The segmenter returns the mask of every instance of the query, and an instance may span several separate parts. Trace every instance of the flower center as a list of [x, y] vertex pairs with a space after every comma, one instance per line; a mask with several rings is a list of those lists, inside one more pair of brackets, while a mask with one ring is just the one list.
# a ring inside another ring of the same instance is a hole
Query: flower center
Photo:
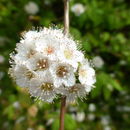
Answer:
[[71, 59], [73, 55], [73, 52], [70, 50], [64, 50], [64, 54], [66, 58], [67, 59]]
[[53, 53], [54, 52], [54, 48], [50, 46], [49, 45], [46, 49], [47, 54], [49, 55]]
[[49, 91], [53, 90], [54, 87], [52, 83], [45, 82], [45, 84], [44, 82], [41, 86], [41, 89], [45, 91]]
[[80, 89], [76, 86], [72, 86], [69, 90], [70, 93], [75, 93]]
[[31, 49], [28, 53], [27, 56], [29, 58], [30, 58], [37, 52]]
[[28, 70], [26, 73], [26, 77], [30, 80], [35, 77], [34, 73]]
[[82, 75], [80, 76], [85, 77], [87, 75], [87, 71], [83, 69], [82, 69], [80, 70], [79, 71], [79, 75]]
[[38, 60], [37, 64], [37, 68], [40, 69], [47, 69], [49, 67], [48, 60], [46, 59], [41, 59], [39, 60]]
[[68, 72], [67, 67], [65, 66], [59, 66], [57, 69], [56, 73], [58, 77], [63, 77], [67, 76]]

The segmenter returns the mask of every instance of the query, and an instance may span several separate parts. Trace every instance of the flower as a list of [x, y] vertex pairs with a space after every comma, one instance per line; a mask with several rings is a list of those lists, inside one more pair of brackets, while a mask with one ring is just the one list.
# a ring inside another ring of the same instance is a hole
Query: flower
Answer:
[[16, 100], [13, 104], [13, 107], [17, 109], [19, 109], [21, 106], [19, 102], [17, 101]]
[[80, 16], [83, 12], [84, 14], [85, 8], [81, 3], [77, 3], [71, 7], [71, 11], [77, 16]]
[[82, 62], [79, 68], [78, 75], [79, 73], [79, 81], [82, 82], [80, 83], [85, 85], [88, 86], [92, 86], [95, 82], [96, 81], [95, 78], [95, 73], [94, 69], [90, 66], [87, 60], [84, 60], [83, 63]]
[[78, 83], [70, 87], [64, 88], [63, 87], [59, 88], [59, 92], [66, 96], [66, 102], [71, 103], [75, 103], [77, 99], [78, 98], [83, 99], [81, 98], [85, 98], [86, 94], [85, 87]]
[[47, 102], [52, 102], [55, 97], [56, 97], [56, 93], [54, 83], [53, 85], [53, 80], [49, 72], [47, 73], [43, 76], [44, 78], [37, 79], [35, 80], [33, 85], [29, 88], [30, 94], [35, 97], [37, 97], [37, 99], [40, 99]]
[[46, 123], [47, 126], [49, 126], [54, 122], [54, 118], [50, 118]]
[[31, 81], [32, 83], [33, 79], [37, 78], [38, 75], [33, 71], [28, 68], [24, 65], [17, 65], [15, 66], [11, 68], [10, 68], [9, 72], [12, 78], [14, 78], [17, 84], [22, 87], [26, 87], [31, 86]]
[[60, 51], [61, 50], [60, 52], [59, 50], [58, 58], [64, 62], [69, 64], [75, 68], [76, 70], [78, 66], [78, 63], [82, 61], [84, 57], [82, 52], [78, 51], [76, 47], [76, 44], [74, 42], [70, 41], [65, 43], [68, 43], [66, 44], [61, 45]]
[[88, 109], [89, 111], [94, 112], [96, 109], [96, 105], [92, 103], [90, 105], [89, 103]]
[[78, 112], [76, 115], [76, 120], [79, 122], [83, 122], [85, 119], [85, 113], [83, 112]]
[[105, 126], [103, 130], [111, 130], [111, 128], [108, 124], [108, 126]]
[[18, 53], [14, 56], [15, 55], [11, 54], [13, 60], [14, 60], [21, 63], [21, 62], [24, 63], [29, 59], [30, 59], [37, 53], [35, 49], [35, 45], [34, 41], [29, 41], [22, 43], [18, 43], [17, 46], [16, 51], [18, 52], [20, 53]]
[[54, 79], [55, 79], [54, 82], [55, 87], [57, 87], [57, 88], [63, 85], [66, 86], [71, 86], [75, 84], [75, 80], [74, 69], [69, 65], [65, 63], [56, 63], [52, 65], [50, 69], [50, 71]]
[[92, 61], [95, 67], [97, 68], [101, 68], [104, 64], [104, 63], [103, 59], [99, 56], [95, 56]]
[[26, 13], [33, 15], [35, 15], [39, 10], [39, 8], [37, 4], [32, 1], [28, 2], [24, 7], [24, 11], [25, 9]]
[[28, 108], [28, 113], [31, 117], [35, 117], [37, 115], [38, 109], [36, 105], [32, 105], [32, 106]]
[[79, 48], [79, 43], [75, 42], [72, 37], [64, 34], [62, 29], [43, 28], [38, 31], [32, 30], [34, 31], [23, 32], [22, 37], [20, 41], [16, 46], [15, 52], [10, 54], [10, 62], [11, 66], [9, 70], [9, 73], [14, 80], [15, 80], [17, 85], [21, 87], [28, 88], [30, 94], [37, 99], [47, 102], [52, 102], [59, 95], [66, 96], [67, 103], [75, 103], [78, 97], [81, 99], [86, 97], [86, 94], [88, 94], [94, 86], [93, 85], [95, 82], [95, 72], [93, 68], [89, 64], [88, 60], [86, 60], [83, 54]]
[[104, 124], [104, 126], [109, 124], [110, 122], [110, 116], [109, 115], [105, 115], [101, 117], [101, 122], [103, 126]]
[[51, 59], [52, 59], [52, 60], [57, 58], [57, 54], [59, 49], [60, 51], [59, 44], [59, 43], [56, 39], [52, 38], [48, 35], [47, 36], [43, 36], [43, 38], [39, 39], [36, 44], [36, 50], [42, 53], [42, 55], [47, 56]]

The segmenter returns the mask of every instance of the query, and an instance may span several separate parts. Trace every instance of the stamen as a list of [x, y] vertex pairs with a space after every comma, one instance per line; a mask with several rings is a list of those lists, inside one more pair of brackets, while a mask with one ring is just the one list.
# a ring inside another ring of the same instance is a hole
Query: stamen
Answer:
[[46, 82], [41, 85], [41, 89], [45, 91], [52, 91], [54, 86], [52, 85], [54, 84]]
[[59, 77], [63, 77], [67, 76], [68, 72], [68, 71], [66, 67], [67, 66], [59, 66], [56, 72], [57, 76]]
[[34, 73], [30, 71], [27, 71], [26, 73], [26, 77], [30, 80], [35, 77]]
[[73, 52], [70, 50], [64, 50], [64, 54], [66, 58], [67, 59], [71, 59], [73, 55]]
[[49, 45], [46, 49], [46, 51], [48, 55], [53, 53], [54, 52], [54, 48], [50, 46]]
[[83, 77], [85, 77], [87, 75], [87, 71], [83, 69], [81, 69], [80, 71], [79, 69], [79, 74]]
[[37, 68], [40, 69], [47, 69], [49, 67], [48, 60], [46, 59], [41, 59], [39, 60], [38, 60], [37, 64]]

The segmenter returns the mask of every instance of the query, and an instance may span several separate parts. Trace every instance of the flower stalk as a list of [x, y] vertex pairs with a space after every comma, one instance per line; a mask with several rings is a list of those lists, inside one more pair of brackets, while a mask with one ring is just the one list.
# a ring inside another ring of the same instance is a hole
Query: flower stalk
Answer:
[[[64, 0], [64, 35], [68, 35], [69, 31], [69, 0]], [[60, 125], [59, 130], [64, 130], [64, 120], [66, 108], [66, 96], [62, 96], [61, 98], [61, 102], [60, 115]]]
[[60, 116], [60, 126], [59, 130], [64, 130], [64, 119], [66, 108], [66, 96], [62, 96], [61, 99], [61, 103]]

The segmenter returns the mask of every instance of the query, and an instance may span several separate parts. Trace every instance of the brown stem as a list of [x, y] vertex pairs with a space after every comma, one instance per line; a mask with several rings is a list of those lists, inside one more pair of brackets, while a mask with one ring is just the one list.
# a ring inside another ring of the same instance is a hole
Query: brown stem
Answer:
[[64, 34], [67, 35], [69, 31], [69, 0], [64, 0]]
[[[67, 35], [68, 35], [69, 31], [69, 0], [64, 0], [64, 34]], [[59, 130], [64, 130], [64, 119], [66, 108], [66, 98], [67, 97], [63, 96], [61, 98], [61, 102], [60, 117], [60, 126]]]
[[64, 95], [61, 99], [61, 103], [60, 116], [60, 126], [59, 130], [64, 130], [64, 117], [66, 109], [66, 97]]

